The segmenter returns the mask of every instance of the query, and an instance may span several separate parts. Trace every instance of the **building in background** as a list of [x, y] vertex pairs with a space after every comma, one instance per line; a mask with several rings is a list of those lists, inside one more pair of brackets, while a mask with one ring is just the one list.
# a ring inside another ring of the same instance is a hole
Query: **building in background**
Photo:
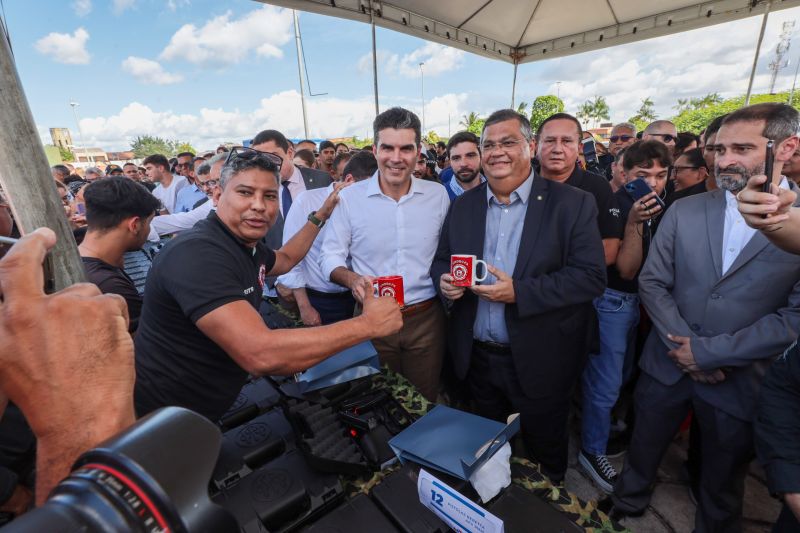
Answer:
[[52, 144], [57, 147], [66, 150], [73, 151], [74, 149], [73, 141], [70, 132], [68, 128], [49, 128], [50, 135], [52, 140]]

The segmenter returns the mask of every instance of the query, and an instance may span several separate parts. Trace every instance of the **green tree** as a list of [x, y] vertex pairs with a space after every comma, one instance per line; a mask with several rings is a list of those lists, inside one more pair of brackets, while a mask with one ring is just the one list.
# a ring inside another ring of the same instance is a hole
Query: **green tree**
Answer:
[[188, 142], [183, 142], [173, 141], [175, 154], [185, 152], [189, 152], [197, 154], [197, 150]]
[[[710, 122], [718, 117], [736, 110], [744, 105], [745, 95], [741, 95], [723, 100], [694, 109], [685, 109], [670, 119], [674, 123], [679, 131], [688, 131], [698, 134], [703, 131]], [[750, 104], [769, 102], [788, 102], [788, 92], [772, 94], [757, 94], [751, 96]], [[720, 99], [716, 92], [706, 96], [717, 96], [708, 101], [715, 101]], [[800, 110], [800, 102], [795, 102], [792, 106]]]
[[75, 161], [75, 157], [73, 153], [73, 152], [66, 148], [59, 146], [59, 153], [62, 161], [65, 162], [70, 162]]
[[591, 118], [593, 119], [595, 126], [602, 120], [608, 120], [610, 117], [610, 109], [604, 97], [596, 95], [593, 101], [589, 102], [591, 109]]
[[678, 99], [676, 105], [672, 107], [674, 109], [680, 113], [681, 112], [687, 109], [691, 108], [690, 100], [687, 98], [683, 98], [685, 99]]
[[423, 136], [423, 140], [431, 144], [434, 144], [442, 140], [443, 140], [435, 131], [431, 130], [427, 134]]
[[636, 126], [637, 130], [641, 131], [645, 129], [647, 125], [658, 118], [654, 108], [654, 103], [650, 97], [643, 99], [637, 114], [627, 120]]
[[165, 140], [159, 137], [146, 135], [137, 136], [131, 144], [131, 148], [136, 158], [144, 158], [150, 155], [159, 154], [169, 157], [175, 154], [175, 145], [174, 141]]
[[520, 114], [524, 116], [527, 116], [527, 111], [528, 103], [523, 101], [517, 107], [516, 111]]
[[565, 108], [564, 103], [561, 99], [554, 95], [543, 95], [535, 98], [531, 106], [531, 112], [530, 119], [532, 128], [535, 132], [544, 120], [553, 114], [563, 112]]
[[576, 118], [584, 125], [588, 125], [593, 116], [594, 110], [589, 100], [580, 105], [576, 114]]

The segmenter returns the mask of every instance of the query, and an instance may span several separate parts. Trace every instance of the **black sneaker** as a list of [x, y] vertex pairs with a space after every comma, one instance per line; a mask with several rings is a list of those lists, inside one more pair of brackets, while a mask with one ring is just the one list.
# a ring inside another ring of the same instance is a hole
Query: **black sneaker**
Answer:
[[592, 455], [580, 450], [578, 457], [579, 463], [583, 469], [594, 481], [599, 488], [604, 492], [610, 494], [613, 490], [613, 485], [617, 478], [617, 474], [613, 466], [605, 455]]

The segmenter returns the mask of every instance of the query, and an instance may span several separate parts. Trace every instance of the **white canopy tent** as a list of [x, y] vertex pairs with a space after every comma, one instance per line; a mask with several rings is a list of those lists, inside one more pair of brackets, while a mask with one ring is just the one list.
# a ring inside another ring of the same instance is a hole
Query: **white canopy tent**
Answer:
[[[763, 14], [763, 23], [756, 47], [756, 60], [769, 11], [800, 6], [799, 0], [448, 0], [257, 0], [265, 3], [310, 12], [369, 23], [373, 24], [373, 66], [376, 71], [374, 25], [379, 26], [465, 50], [483, 56], [509, 62], [514, 65], [514, 81], [512, 85], [512, 108], [517, 68], [519, 64], [584, 52], [704, 27], [756, 15]], [[376, 108], [377, 112], [377, 72], [374, 72]], [[750, 82], [755, 72], [755, 59]]]

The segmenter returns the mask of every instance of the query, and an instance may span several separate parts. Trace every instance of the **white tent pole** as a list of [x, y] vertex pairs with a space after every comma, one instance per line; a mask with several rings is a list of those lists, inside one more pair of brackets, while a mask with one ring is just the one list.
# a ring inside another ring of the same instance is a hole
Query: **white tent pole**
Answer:
[[372, 49], [373, 71], [374, 95], [375, 111], [376, 117], [379, 113], [379, 104], [378, 81], [377, 63], [376, 44], [376, 33], [372, 3], [370, 0], [370, 21], [371, 27]]
[[300, 89], [303, 119], [305, 138], [309, 138], [309, 133], [307, 117], [307, 112], [305, 98], [305, 91], [303, 73], [301, 54], [302, 54], [302, 45], [300, 37], [298, 18], [296, 11], [293, 9], [294, 27], [297, 55], [298, 71], [300, 83]]
[[770, 9], [771, 8], [772, 0], [766, 0], [760, 33], [758, 39], [754, 58], [748, 85], [745, 101], [745, 106], [749, 105], [752, 89], [754, 78], [756, 71], [760, 50], [764, 35]]
[[514, 63], [513, 74], [512, 88], [511, 101], [511, 109], [515, 109], [515, 92], [517, 75], [518, 63], [515, 59]]

